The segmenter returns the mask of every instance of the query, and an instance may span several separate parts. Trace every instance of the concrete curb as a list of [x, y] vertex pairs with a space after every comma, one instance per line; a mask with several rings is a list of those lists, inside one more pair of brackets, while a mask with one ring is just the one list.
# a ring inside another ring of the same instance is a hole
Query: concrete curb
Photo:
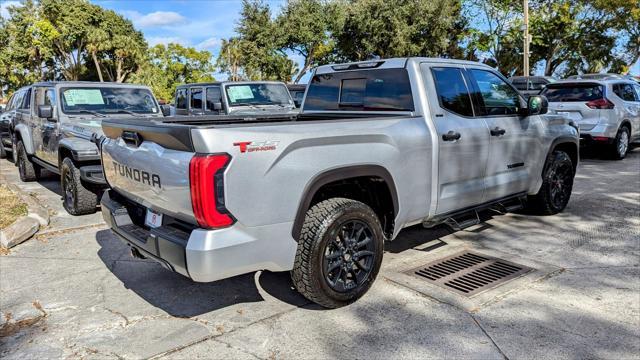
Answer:
[[13, 247], [31, 238], [40, 228], [48, 225], [50, 218], [48, 210], [40, 204], [31, 196], [23, 192], [18, 186], [8, 183], [5, 178], [0, 176], [0, 180], [5, 183], [10, 190], [16, 193], [27, 206], [28, 210], [28, 214], [16, 220], [15, 222], [4, 229], [0, 230], [0, 246], [7, 248]]

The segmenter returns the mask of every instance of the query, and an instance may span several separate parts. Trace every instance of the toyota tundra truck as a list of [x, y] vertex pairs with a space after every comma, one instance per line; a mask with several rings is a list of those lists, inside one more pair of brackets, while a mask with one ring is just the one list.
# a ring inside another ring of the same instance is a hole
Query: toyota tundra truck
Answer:
[[103, 119], [102, 162], [109, 187], [101, 201], [103, 216], [113, 232], [130, 246], [134, 256], [149, 258], [197, 282], [208, 282], [258, 270], [291, 271], [294, 287], [309, 300], [331, 309], [356, 301], [370, 288], [381, 266], [384, 240], [393, 240], [404, 227], [419, 224], [429, 227], [445, 222], [459, 229], [478, 222], [477, 212], [490, 207], [508, 211], [525, 207], [532, 212], [551, 215], [563, 211], [569, 201], [578, 159], [579, 137], [576, 125], [561, 115], [547, 115], [547, 103], [543, 96], [531, 96], [528, 101], [495, 69], [475, 62], [424, 58], [400, 58], [323, 66], [314, 70], [300, 114], [294, 118], [271, 115], [262, 117], [163, 118], [141, 123], [135, 119]]
[[64, 210], [73, 215], [82, 215], [96, 212], [99, 199], [106, 186], [100, 163], [100, 158], [96, 144], [91, 141], [92, 137], [101, 135], [100, 121], [113, 117], [126, 117], [133, 118], [139, 123], [145, 119], [162, 117], [169, 109], [164, 107], [160, 108], [150, 89], [139, 85], [111, 83], [79, 82], [40, 82], [17, 90], [18, 99], [13, 116], [13, 147], [21, 181], [36, 181], [44, 169], [60, 175]]

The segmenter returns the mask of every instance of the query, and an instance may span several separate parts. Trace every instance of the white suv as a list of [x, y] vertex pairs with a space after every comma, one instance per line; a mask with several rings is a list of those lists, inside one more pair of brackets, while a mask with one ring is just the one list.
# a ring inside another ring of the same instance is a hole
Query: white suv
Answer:
[[550, 111], [570, 117], [580, 128], [581, 141], [586, 145], [605, 145], [608, 149], [609, 155], [616, 160], [624, 158], [629, 148], [629, 142], [640, 141], [640, 85], [633, 81], [622, 79], [612, 79], [610, 80], [565, 80], [550, 84], [540, 93], [548, 98]]

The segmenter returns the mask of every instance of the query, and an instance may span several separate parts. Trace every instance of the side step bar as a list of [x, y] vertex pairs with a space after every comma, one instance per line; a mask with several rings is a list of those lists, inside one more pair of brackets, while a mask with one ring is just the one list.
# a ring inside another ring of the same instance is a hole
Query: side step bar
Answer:
[[483, 210], [491, 210], [502, 214], [519, 210], [525, 207], [526, 193], [520, 193], [514, 195], [486, 203], [443, 215], [424, 221], [422, 225], [426, 228], [431, 228], [441, 224], [445, 224], [452, 228], [455, 232], [480, 223], [479, 212]]

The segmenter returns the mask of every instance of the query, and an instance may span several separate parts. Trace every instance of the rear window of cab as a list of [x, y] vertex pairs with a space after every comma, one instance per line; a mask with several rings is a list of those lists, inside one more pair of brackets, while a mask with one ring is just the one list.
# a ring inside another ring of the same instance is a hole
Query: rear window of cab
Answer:
[[603, 89], [602, 85], [588, 83], [584, 84], [548, 84], [541, 94], [547, 98], [549, 102], [579, 102], [596, 100], [603, 98]]
[[309, 110], [316, 111], [414, 111], [413, 99], [407, 69], [376, 69], [374, 70], [367, 70], [347, 71], [316, 75], [310, 81], [304, 106], [305, 111]]

